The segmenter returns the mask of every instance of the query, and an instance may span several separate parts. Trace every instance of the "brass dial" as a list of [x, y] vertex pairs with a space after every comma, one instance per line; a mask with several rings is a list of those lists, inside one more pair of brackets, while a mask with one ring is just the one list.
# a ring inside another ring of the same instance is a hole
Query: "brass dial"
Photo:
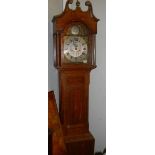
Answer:
[[76, 62], [87, 63], [88, 52], [87, 39], [86, 37], [78, 36], [65, 36], [64, 39], [64, 54], [67, 59], [72, 62]]

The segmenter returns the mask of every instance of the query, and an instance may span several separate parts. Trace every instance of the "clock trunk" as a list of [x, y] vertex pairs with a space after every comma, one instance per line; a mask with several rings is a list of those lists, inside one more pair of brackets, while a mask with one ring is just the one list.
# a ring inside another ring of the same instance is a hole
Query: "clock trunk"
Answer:
[[90, 70], [84, 69], [83, 70], [79, 69], [80, 70], [62, 70], [59, 72], [60, 96], [60, 119], [62, 124], [63, 132], [66, 144], [69, 154], [70, 155], [74, 154], [75, 155], [93, 155], [94, 151], [94, 145], [95, 141], [93, 136], [92, 135], [89, 131], [88, 114], [89, 104], [89, 84]]

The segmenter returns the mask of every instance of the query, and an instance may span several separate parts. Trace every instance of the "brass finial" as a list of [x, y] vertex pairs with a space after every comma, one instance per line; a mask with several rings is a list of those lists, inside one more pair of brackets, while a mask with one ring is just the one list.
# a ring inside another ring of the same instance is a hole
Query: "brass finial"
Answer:
[[80, 4], [79, 0], [77, 0], [76, 5], [78, 8], [80, 5]]

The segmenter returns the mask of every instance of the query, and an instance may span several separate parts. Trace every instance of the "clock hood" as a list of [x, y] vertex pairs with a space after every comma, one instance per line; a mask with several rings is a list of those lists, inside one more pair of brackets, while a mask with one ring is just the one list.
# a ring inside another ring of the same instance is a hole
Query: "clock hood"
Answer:
[[53, 24], [53, 28], [54, 32], [59, 32], [63, 31], [64, 27], [69, 24], [73, 22], [80, 22], [84, 24], [88, 27], [92, 34], [96, 34], [97, 32], [97, 23], [99, 20], [94, 16], [93, 11], [92, 5], [90, 1], [86, 1], [85, 5], [88, 6], [88, 10], [86, 11], [82, 11], [80, 7], [80, 3], [78, 0], [76, 4], [76, 8], [77, 9], [73, 10], [69, 8], [69, 4], [72, 4], [73, 2], [73, 0], [68, 0], [66, 3], [65, 9], [64, 10], [61, 14], [54, 16], [53, 20], [52, 21], [54, 25]]

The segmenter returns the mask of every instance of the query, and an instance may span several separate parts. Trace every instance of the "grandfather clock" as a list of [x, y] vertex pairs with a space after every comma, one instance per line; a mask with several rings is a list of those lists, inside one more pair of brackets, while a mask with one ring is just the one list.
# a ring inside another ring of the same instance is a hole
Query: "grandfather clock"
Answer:
[[52, 21], [53, 21], [53, 29], [54, 51], [54, 66], [58, 69], [59, 79], [59, 108], [60, 118], [62, 125], [65, 141], [69, 155], [94, 155], [94, 138], [89, 131], [88, 115], [89, 101], [89, 93], [90, 71], [96, 67], [96, 53], [95, 49], [97, 29], [97, 23], [99, 20], [93, 15], [92, 5], [89, 0], [84, 4], [88, 7], [88, 11], [82, 11], [80, 6], [80, 2], [77, 0], [76, 7], [73, 11], [69, 6], [73, 4], [73, 0], [68, 0], [66, 3], [65, 9], [63, 13], [54, 17]]

